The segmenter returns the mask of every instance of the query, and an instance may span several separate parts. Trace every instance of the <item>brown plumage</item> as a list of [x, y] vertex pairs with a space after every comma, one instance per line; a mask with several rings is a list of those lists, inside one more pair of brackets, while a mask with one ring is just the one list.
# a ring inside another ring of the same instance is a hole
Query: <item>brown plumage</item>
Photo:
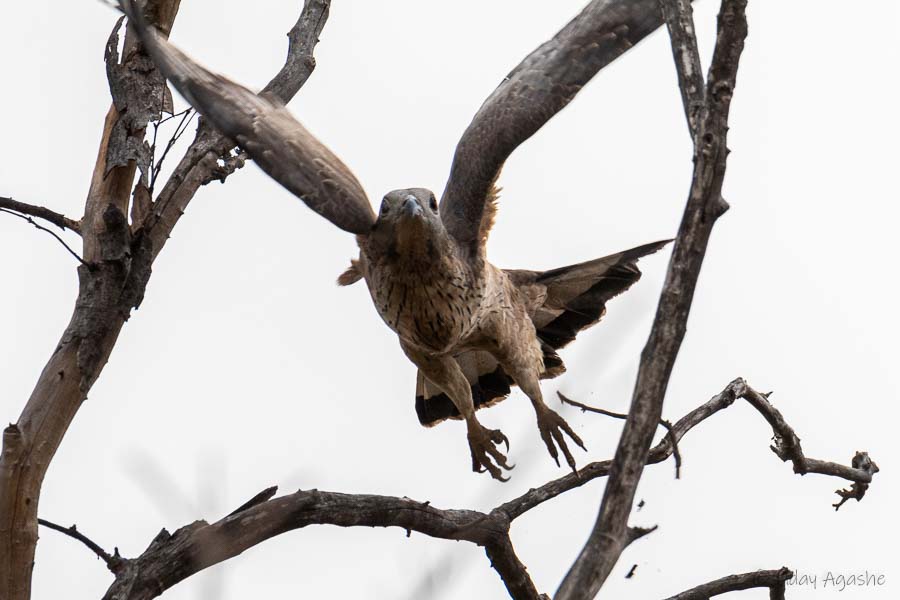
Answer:
[[[543, 368], [539, 375], [539, 379], [551, 379], [565, 372], [565, 365], [556, 351], [574, 340], [579, 332], [597, 323], [605, 313], [607, 301], [623, 292], [640, 279], [641, 274], [635, 264], [640, 257], [657, 251], [669, 242], [663, 241], [642, 246], [597, 260], [543, 272], [516, 270], [504, 270], [511, 282], [517, 287], [532, 323], [543, 353]], [[470, 384], [475, 410], [490, 406], [506, 398], [515, 382], [489, 353], [469, 350], [454, 356]], [[420, 423], [429, 427], [449, 418], [458, 419], [463, 418], [449, 397], [438, 387], [428, 381], [420, 372], [417, 380], [416, 409]]]
[[398, 335], [402, 349], [418, 368], [416, 410], [423, 425], [454, 417], [466, 420], [473, 469], [503, 480], [502, 469], [511, 469], [499, 445], [508, 441], [500, 431], [483, 427], [474, 411], [504, 398], [515, 383], [533, 402], [541, 438], [557, 464], [560, 450], [573, 470], [576, 466], [564, 436], [584, 447], [570, 426], [543, 402], [539, 379], [556, 376], [566, 370], [556, 351], [602, 317], [607, 301], [638, 281], [637, 259], [662, 247], [666, 242], [650, 244], [596, 260], [543, 272], [499, 269], [486, 260], [485, 244], [496, 215], [499, 171], [511, 152], [568, 103], [596, 72], [661, 24], [656, 0], [595, 0], [552, 39], [538, 48], [510, 73], [479, 110], [457, 146], [450, 177], [439, 204], [431, 191], [421, 188], [399, 189], [385, 195], [377, 217], [372, 211], [363, 189], [346, 166], [292, 117], [285, 108], [197, 65], [146, 25], [129, 0], [121, 0], [122, 8], [162, 72], [199, 112], [246, 151], [263, 170], [337, 226], [356, 235], [361, 254], [337, 280], [344, 286], [364, 279], [379, 315]]

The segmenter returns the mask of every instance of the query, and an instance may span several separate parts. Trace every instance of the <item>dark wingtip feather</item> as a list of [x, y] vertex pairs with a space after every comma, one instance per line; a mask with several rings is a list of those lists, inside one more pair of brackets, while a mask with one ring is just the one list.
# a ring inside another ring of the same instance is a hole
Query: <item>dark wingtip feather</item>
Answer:
[[555, 269], [541, 273], [536, 280], [550, 287], [555, 279], [565, 277], [578, 270], [600, 268], [604, 269], [599, 280], [584, 292], [566, 301], [564, 312], [551, 321], [537, 330], [537, 336], [553, 349], [559, 349], [572, 342], [579, 332], [598, 322], [606, 311], [606, 302], [627, 290], [641, 278], [641, 273], [636, 264], [641, 257], [654, 253], [669, 244], [672, 240], [662, 240], [633, 248], [619, 254], [615, 264], [609, 265], [606, 261], [618, 255], [580, 264]]

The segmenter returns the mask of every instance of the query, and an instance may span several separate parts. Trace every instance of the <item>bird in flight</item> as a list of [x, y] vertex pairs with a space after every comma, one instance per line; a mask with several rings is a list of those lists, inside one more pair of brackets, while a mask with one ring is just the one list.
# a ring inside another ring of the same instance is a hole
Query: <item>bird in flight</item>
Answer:
[[584, 449], [584, 443], [567, 422], [544, 402], [539, 382], [566, 370], [557, 351], [602, 317], [608, 300], [630, 288], [640, 277], [636, 260], [665, 246], [666, 241], [647, 244], [595, 260], [545, 271], [509, 270], [496, 267], [486, 258], [486, 242], [495, 217], [500, 168], [511, 153], [568, 103], [598, 71], [661, 24], [655, 0], [623, 1], [595, 0], [553, 38], [532, 52], [485, 101], [457, 145], [448, 182], [439, 203], [431, 190], [414, 187], [387, 192], [376, 216], [361, 185], [348, 168], [279, 103], [205, 69], [171, 44], [135, 10], [131, 0], [121, 0], [121, 8], [161, 72], [213, 126], [240, 146], [264, 171], [339, 228], [356, 235], [360, 255], [337, 280], [342, 286], [364, 280], [379, 315], [398, 336], [401, 348], [418, 369], [415, 405], [420, 424], [430, 426], [449, 418], [464, 418], [473, 469], [506, 481], [508, 438], [498, 429], [489, 429], [476, 416], [476, 410], [504, 399], [517, 384], [533, 404], [540, 436], [558, 466], [560, 452], [573, 471], [577, 468], [566, 437]]

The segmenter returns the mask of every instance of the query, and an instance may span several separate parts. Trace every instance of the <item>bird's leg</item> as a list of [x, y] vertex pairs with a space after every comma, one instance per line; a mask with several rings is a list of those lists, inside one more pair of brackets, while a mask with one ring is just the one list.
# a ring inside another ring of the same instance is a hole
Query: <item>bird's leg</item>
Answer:
[[559, 462], [557, 446], [561, 450], [570, 468], [577, 473], [575, 461], [566, 443], [563, 433], [567, 434], [579, 447], [587, 451], [581, 439], [561, 416], [546, 405], [543, 401], [539, 381], [536, 376], [524, 377], [524, 381], [516, 381], [530, 399], [535, 410], [540, 434], [550, 455], [559, 467]]
[[502, 475], [502, 470], [511, 470], [515, 465], [508, 465], [507, 458], [498, 446], [503, 442], [508, 452], [509, 444], [507, 437], [499, 430], [492, 430], [483, 426], [476, 418], [470, 385], [459, 365], [451, 356], [430, 356], [414, 348], [410, 348], [401, 342], [401, 345], [408, 356], [429, 380], [439, 387], [451, 400], [465, 420], [467, 427], [467, 435], [472, 461], [473, 472], [481, 472], [488, 471], [493, 478], [502, 481], [509, 480]]

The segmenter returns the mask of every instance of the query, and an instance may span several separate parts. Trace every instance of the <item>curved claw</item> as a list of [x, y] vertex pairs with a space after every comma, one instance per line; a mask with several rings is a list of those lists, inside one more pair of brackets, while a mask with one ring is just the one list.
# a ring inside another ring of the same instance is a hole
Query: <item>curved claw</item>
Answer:
[[509, 447], [509, 440], [500, 430], [489, 430], [477, 423], [470, 425], [468, 436], [473, 471], [481, 473], [487, 470], [493, 478], [502, 481], [508, 481], [508, 477], [503, 477], [502, 470], [511, 470], [516, 466], [508, 464], [507, 458], [497, 446], [502, 443], [506, 445], [507, 451]]
[[552, 410], [548, 408], [538, 413], [538, 426], [541, 437], [551, 456], [560, 467], [558, 447], [562, 452], [569, 467], [577, 474], [577, 469], [575, 461], [569, 449], [563, 433], [567, 434], [579, 447], [586, 451], [586, 447], [581, 439], [561, 416]]
[[498, 444], [502, 442], [505, 444], [506, 450], [508, 453], [509, 449], [509, 441], [507, 437], [499, 430], [491, 430], [491, 439], [494, 443]]

